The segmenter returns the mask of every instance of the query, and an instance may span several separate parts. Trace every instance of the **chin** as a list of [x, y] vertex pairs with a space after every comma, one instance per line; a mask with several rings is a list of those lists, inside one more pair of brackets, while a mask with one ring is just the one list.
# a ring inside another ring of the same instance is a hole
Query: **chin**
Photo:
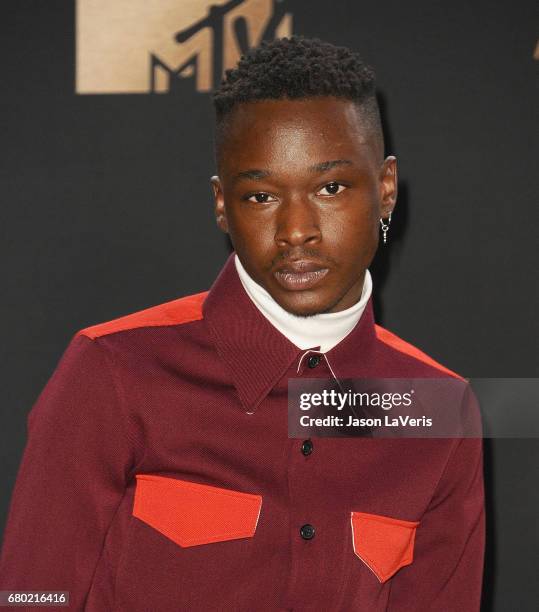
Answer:
[[296, 316], [303, 317], [307, 317], [326, 312], [331, 308], [331, 304], [328, 304], [317, 301], [285, 300], [277, 300], [283, 309]]

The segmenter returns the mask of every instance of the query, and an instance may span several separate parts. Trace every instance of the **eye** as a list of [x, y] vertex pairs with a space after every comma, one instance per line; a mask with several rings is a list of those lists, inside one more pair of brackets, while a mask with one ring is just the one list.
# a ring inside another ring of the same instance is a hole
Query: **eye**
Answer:
[[248, 201], [258, 203], [266, 203], [275, 201], [275, 199], [271, 199], [272, 196], [270, 194], [262, 192], [258, 192], [247, 196], [244, 198]]
[[[323, 187], [321, 191], [326, 190], [330, 193], [324, 194], [320, 192], [319, 193], [319, 194], [324, 196], [329, 195], [336, 195], [342, 192], [346, 187], [343, 185], [337, 182], [334, 181], [327, 184]], [[343, 189], [338, 189], [341, 188]]]

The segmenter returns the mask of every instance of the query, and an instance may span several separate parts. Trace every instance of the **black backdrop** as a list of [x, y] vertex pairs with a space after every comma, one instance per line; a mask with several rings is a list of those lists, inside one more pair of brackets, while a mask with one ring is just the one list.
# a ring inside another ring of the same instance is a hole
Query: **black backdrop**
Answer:
[[[209, 287], [228, 253], [228, 244], [213, 222], [209, 176], [214, 173], [210, 98], [186, 78], [168, 93], [88, 95], [75, 93], [75, 5], [68, 0], [4, 0], [0, 9], [2, 29], [1, 114], [1, 279], [2, 362], [1, 445], [2, 478], [0, 520], [3, 526], [25, 439], [26, 416], [75, 330]], [[284, 1], [293, 18], [293, 31], [355, 48], [376, 68], [388, 139], [387, 151], [399, 160], [400, 194], [386, 248], [372, 267], [378, 321], [466, 377], [536, 377], [538, 373], [537, 225], [536, 122], [538, 61], [534, 59], [538, 16], [532, 1], [500, 2], [307, 1]], [[537, 577], [539, 444], [538, 440], [486, 440], [485, 453], [489, 535], [485, 580], [484, 610], [535, 610], [539, 596]]]

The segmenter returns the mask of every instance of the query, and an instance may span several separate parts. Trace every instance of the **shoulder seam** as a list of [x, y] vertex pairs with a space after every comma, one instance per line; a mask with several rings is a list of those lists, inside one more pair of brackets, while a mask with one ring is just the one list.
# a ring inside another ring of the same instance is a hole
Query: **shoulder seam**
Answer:
[[444, 366], [416, 347], [388, 330], [377, 324], [375, 324], [376, 337], [380, 341], [398, 352], [405, 354], [435, 368], [461, 380], [466, 380], [462, 376]]
[[100, 337], [123, 331], [146, 327], [172, 326], [196, 321], [203, 319], [202, 305], [209, 291], [199, 293], [186, 296], [118, 317], [114, 319], [79, 329], [73, 336], [84, 336], [93, 340]]

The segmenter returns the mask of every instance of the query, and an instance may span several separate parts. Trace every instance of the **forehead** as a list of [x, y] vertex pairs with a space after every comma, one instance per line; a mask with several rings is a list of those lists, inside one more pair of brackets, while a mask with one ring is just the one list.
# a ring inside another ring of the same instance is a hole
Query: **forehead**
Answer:
[[352, 159], [359, 165], [374, 163], [376, 145], [373, 135], [356, 104], [352, 101], [327, 96], [295, 100], [286, 99], [257, 101], [238, 104], [227, 117], [219, 135], [218, 160], [221, 174], [227, 174], [245, 166], [268, 167], [298, 170], [324, 160], [341, 158]]

